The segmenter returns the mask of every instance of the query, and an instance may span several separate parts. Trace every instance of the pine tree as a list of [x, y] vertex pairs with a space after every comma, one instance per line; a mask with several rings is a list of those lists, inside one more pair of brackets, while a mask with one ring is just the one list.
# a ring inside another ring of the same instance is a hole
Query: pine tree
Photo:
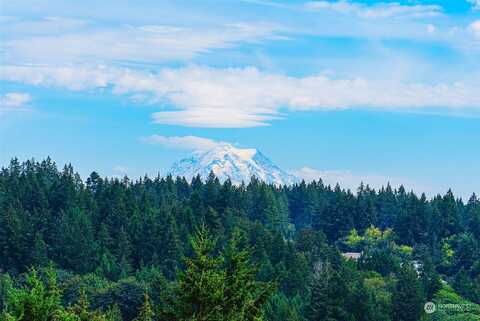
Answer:
[[7, 300], [5, 308], [3, 312], [3, 316], [6, 320], [25, 321], [46, 321], [55, 320], [63, 311], [61, 304], [61, 292], [57, 285], [56, 276], [52, 268], [46, 269], [46, 283], [43, 282], [35, 269], [31, 269], [27, 275], [24, 286], [20, 288], [10, 287], [7, 291]]
[[235, 230], [232, 238], [229, 242], [224, 252], [225, 269], [226, 273], [225, 279], [223, 312], [225, 321], [250, 321], [259, 320], [263, 315], [262, 307], [268, 300], [273, 293], [274, 288], [274, 284], [256, 282], [256, 277], [257, 269], [252, 266], [250, 260], [250, 251], [239, 246], [242, 237], [239, 230]]
[[216, 235], [222, 235], [222, 223], [221, 218], [218, 212], [213, 208], [209, 206], [206, 211], [205, 216], [205, 223], [212, 233]]
[[90, 311], [90, 303], [88, 299], [84, 289], [81, 289], [79, 298], [76, 304], [66, 309], [66, 311], [59, 314], [59, 317], [54, 321], [118, 321], [120, 320], [119, 316], [113, 316], [110, 312], [104, 313], [97, 311]]
[[423, 303], [422, 291], [417, 273], [411, 265], [404, 264], [398, 275], [398, 279], [396, 287], [393, 294], [393, 319], [397, 321], [418, 321], [421, 315]]
[[163, 218], [162, 226], [159, 227], [160, 232], [161, 234], [158, 245], [159, 249], [159, 258], [161, 261], [162, 270], [165, 276], [170, 279], [174, 279], [176, 270], [179, 265], [181, 256], [183, 252], [178, 237], [176, 222], [172, 214], [167, 212], [166, 217]]
[[430, 255], [424, 249], [425, 253], [421, 257], [420, 281], [422, 285], [424, 294], [427, 300], [431, 300], [437, 291], [441, 289], [442, 285], [441, 283], [441, 279], [437, 271]]
[[280, 293], [273, 296], [266, 307], [266, 314], [267, 320], [274, 321], [299, 321], [303, 320], [301, 313], [301, 306], [299, 306], [299, 301], [297, 297], [293, 300], [289, 300], [284, 294]]
[[256, 321], [261, 320], [264, 304], [268, 301], [273, 289], [273, 285], [261, 283], [255, 280], [256, 270], [250, 263], [249, 250], [238, 248], [238, 234], [229, 242], [224, 254], [214, 255], [215, 241], [208, 236], [207, 230], [204, 226], [192, 240], [194, 257], [185, 259], [187, 270], [179, 273], [179, 285], [173, 303], [173, 310], [166, 313], [166, 319], [181, 320], [210, 321]]
[[131, 261], [130, 257], [131, 257], [132, 246], [127, 233], [124, 228], [120, 228], [120, 233], [117, 239], [118, 246], [117, 247], [117, 260], [119, 263], [119, 267], [120, 271], [119, 278], [125, 278], [129, 275], [132, 270]]
[[29, 213], [24, 212], [20, 204], [13, 204], [5, 210], [0, 210], [0, 267], [3, 269], [13, 271], [24, 271], [32, 263], [31, 258], [31, 245], [33, 242], [33, 227], [28, 220]]
[[185, 259], [186, 271], [179, 273], [179, 285], [174, 302], [175, 307], [173, 312], [175, 320], [217, 321], [223, 318], [222, 308], [225, 283], [225, 272], [221, 267], [223, 262], [221, 256], [213, 257], [213, 251], [215, 247], [215, 242], [209, 237], [205, 228], [202, 228], [191, 241], [194, 257]]
[[151, 302], [149, 296], [145, 292], [144, 298], [144, 302], [139, 312], [139, 315], [133, 320], [136, 321], [153, 321], [155, 316]]
[[339, 271], [333, 269], [331, 263], [319, 263], [316, 268], [316, 272], [312, 286], [310, 302], [307, 308], [307, 317], [309, 321], [345, 321], [354, 320], [352, 315], [348, 311], [346, 305], [349, 295], [350, 295], [346, 286], [346, 280], [344, 279]]
[[32, 251], [32, 262], [34, 266], [43, 267], [47, 265], [48, 263], [48, 259], [47, 246], [41, 234], [40, 233], [36, 233], [34, 241], [34, 245]]
[[97, 249], [93, 228], [90, 218], [84, 210], [74, 207], [61, 212], [55, 227], [55, 236], [51, 245], [54, 259], [63, 267], [81, 273], [86, 273], [91, 272], [94, 268], [94, 262]]

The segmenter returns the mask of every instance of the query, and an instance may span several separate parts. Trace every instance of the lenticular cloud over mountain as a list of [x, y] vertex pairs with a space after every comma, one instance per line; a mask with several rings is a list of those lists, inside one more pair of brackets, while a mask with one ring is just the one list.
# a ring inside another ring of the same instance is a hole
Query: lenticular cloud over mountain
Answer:
[[233, 184], [239, 185], [243, 182], [248, 183], [253, 176], [267, 183], [278, 185], [287, 185], [292, 184], [298, 179], [282, 170], [259, 151], [255, 149], [243, 149], [237, 148], [227, 143], [221, 143], [212, 148], [205, 151], [195, 151], [187, 157], [180, 160], [173, 165], [169, 173], [174, 176], [182, 176], [189, 180], [198, 175], [205, 179], [212, 171], [220, 181], [231, 180]]

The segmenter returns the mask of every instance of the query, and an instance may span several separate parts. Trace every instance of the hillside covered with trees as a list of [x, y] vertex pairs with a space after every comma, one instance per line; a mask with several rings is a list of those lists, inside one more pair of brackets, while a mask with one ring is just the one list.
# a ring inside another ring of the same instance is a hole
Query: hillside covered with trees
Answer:
[[[451, 191], [431, 198], [388, 186], [376, 191], [363, 184], [355, 191], [324, 185], [321, 181], [278, 187], [260, 182], [254, 178], [247, 185], [235, 186], [228, 181], [222, 184], [212, 175], [204, 182], [198, 177], [189, 182], [182, 178], [171, 177], [107, 179], [94, 172], [84, 182], [69, 164], [60, 170], [50, 159], [39, 162], [31, 160], [21, 163], [15, 158], [0, 174], [0, 319], [11, 321], [86, 320], [166, 320], [241, 321], [245, 320], [294, 321], [386, 321], [449, 320], [478, 321], [480, 316], [480, 200], [473, 194], [469, 200], [457, 199]], [[426, 315], [423, 304], [430, 301], [436, 303], [437, 311]]]

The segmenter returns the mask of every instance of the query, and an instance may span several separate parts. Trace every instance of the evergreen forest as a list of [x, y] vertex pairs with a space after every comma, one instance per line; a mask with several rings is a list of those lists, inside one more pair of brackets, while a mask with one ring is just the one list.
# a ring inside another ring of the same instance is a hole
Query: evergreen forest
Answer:
[[[0, 320], [5, 321], [225, 321], [480, 321], [480, 199], [473, 193], [469, 199], [457, 198], [452, 191], [429, 198], [422, 194], [389, 185], [377, 190], [363, 184], [354, 191], [323, 184], [321, 180], [289, 186], [268, 185], [253, 177], [248, 184], [237, 186], [228, 181], [221, 183], [212, 173], [206, 180], [196, 176], [190, 182], [180, 177], [105, 178], [94, 172], [83, 180], [70, 164], [60, 168], [49, 158], [42, 161], [13, 159], [0, 173]], [[427, 302], [435, 303], [435, 312], [424, 310]]]

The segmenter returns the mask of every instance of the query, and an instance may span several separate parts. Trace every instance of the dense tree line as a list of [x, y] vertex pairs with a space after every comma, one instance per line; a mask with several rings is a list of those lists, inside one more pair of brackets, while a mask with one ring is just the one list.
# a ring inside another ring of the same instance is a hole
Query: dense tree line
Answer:
[[[474, 195], [466, 201], [456, 198], [451, 191], [431, 198], [388, 186], [376, 191], [363, 183], [355, 192], [325, 185], [320, 181], [279, 187], [263, 183], [254, 178], [247, 184], [235, 186], [228, 181], [221, 184], [213, 174], [204, 181], [199, 176], [189, 182], [182, 178], [167, 177], [143, 178], [137, 180], [104, 178], [94, 172], [84, 182], [69, 164], [61, 170], [49, 159], [39, 162], [13, 160], [0, 174], [0, 303], [9, 320], [33, 320], [15, 314], [33, 300], [28, 294], [44, 291], [54, 296], [44, 302], [57, 315], [73, 315], [59, 320], [74, 320], [82, 313], [92, 320], [290, 320], [392, 321], [423, 320], [478, 320], [480, 297], [480, 200]], [[443, 311], [430, 315], [424, 314], [423, 303], [462, 302], [469, 308], [464, 311]], [[361, 252], [359, 260], [344, 259], [342, 252]], [[48, 317], [39, 320], [56, 320]]]

